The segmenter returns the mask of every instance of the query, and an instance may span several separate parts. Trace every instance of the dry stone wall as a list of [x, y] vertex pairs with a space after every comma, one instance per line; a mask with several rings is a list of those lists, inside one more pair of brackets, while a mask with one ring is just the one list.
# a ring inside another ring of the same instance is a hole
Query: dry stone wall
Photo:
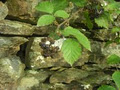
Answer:
[[[43, 13], [40, 13], [35, 10], [35, 6], [40, 2], [45, 0], [8, 0], [4, 3], [0, 1], [0, 90], [97, 90], [97, 87], [102, 84], [114, 84], [111, 80], [111, 73], [109, 73], [115, 70], [109, 68], [113, 67], [108, 65], [107, 66], [106, 59], [110, 54], [115, 54], [120, 55], [120, 45], [111, 44], [110, 46], [104, 47], [105, 43], [106, 40], [110, 40], [116, 36], [108, 31], [110, 30], [105, 30], [101, 29], [94, 32], [91, 32], [90, 35], [86, 33], [86, 36], [89, 36], [91, 42], [92, 52], [90, 52], [84, 49], [80, 58], [72, 67], [64, 61], [62, 54], [59, 50], [55, 50], [56, 48], [51, 49], [45, 44], [48, 49], [47, 51], [39, 44], [42, 43], [42, 39], [45, 38], [47, 42], [51, 40], [46, 36], [55, 29], [54, 28], [53, 26], [45, 27], [38, 27], [35, 25], [38, 18]], [[63, 41], [59, 40], [55, 40], [57, 41], [54, 41], [54, 47], [55, 45], [59, 47], [60, 47]], [[118, 64], [118, 68], [120, 68]]]

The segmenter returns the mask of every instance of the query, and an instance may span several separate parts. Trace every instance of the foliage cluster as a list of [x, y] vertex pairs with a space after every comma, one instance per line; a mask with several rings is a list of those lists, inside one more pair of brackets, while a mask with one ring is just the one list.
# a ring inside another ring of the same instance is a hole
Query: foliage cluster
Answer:
[[[86, 30], [91, 31], [94, 27], [110, 29], [112, 33], [117, 33], [120, 31], [120, 27], [114, 24], [114, 22], [117, 18], [120, 13], [120, 2], [117, 2], [113, 0], [48, 0], [50, 1], [45, 1], [38, 4], [36, 7], [37, 10], [44, 13], [44, 15], [43, 15], [38, 19], [37, 26], [41, 26], [52, 25], [56, 26], [56, 29], [54, 34], [54, 38], [59, 37], [66, 38], [62, 46], [61, 52], [62, 51], [64, 58], [71, 66], [75, 63], [74, 62], [78, 60], [82, 54], [82, 49], [83, 47], [90, 51], [91, 51], [91, 49], [90, 40], [80, 31]], [[81, 27], [80, 29], [72, 27], [71, 24], [72, 20], [73, 22], [77, 19], [81, 17], [80, 22], [84, 24], [86, 28]], [[120, 89], [120, 72], [118, 71], [116, 71], [112, 76], [112, 77], [116, 84], [119, 89]], [[120, 57], [119, 57], [115, 55], [111, 55], [108, 59], [108, 63], [111, 64], [115, 64], [120, 62]], [[115, 88], [111, 86], [105, 85], [102, 86], [98, 89], [101, 90], [115, 90]], [[106, 45], [112, 43], [112, 42], [119, 43], [120, 43], [120, 38], [118, 35], [118, 37], [111, 41], [108, 41]]]

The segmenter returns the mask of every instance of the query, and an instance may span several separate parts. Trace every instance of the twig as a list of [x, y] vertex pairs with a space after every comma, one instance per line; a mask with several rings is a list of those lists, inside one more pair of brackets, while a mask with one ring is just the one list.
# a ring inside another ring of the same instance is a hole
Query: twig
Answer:
[[76, 12], [72, 14], [70, 18], [67, 19], [61, 23], [57, 26], [56, 32], [59, 32], [60, 27], [71, 20], [73, 18], [81, 11], [82, 11], [84, 10], [80, 8], [80, 9], [76, 11]]

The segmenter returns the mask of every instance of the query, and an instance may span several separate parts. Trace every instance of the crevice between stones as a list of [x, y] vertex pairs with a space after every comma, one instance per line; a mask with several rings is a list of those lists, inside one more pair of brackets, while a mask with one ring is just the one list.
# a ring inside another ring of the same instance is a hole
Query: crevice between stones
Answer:
[[4, 3], [8, 0], [0, 0], [0, 1]]

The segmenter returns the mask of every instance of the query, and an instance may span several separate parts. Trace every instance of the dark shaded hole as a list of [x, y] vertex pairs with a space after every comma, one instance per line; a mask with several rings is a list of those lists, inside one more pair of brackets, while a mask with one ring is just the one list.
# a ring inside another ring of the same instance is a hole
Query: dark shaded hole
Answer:
[[51, 75], [49, 77], [48, 76], [44, 82], [45, 83], [47, 84], [50, 83], [50, 79]]
[[27, 45], [28, 42], [24, 43], [25, 44], [20, 45], [20, 49], [17, 54], [17, 56], [19, 56], [22, 62], [25, 63], [25, 53]]
[[0, 0], [0, 1], [4, 3], [8, 0]]

